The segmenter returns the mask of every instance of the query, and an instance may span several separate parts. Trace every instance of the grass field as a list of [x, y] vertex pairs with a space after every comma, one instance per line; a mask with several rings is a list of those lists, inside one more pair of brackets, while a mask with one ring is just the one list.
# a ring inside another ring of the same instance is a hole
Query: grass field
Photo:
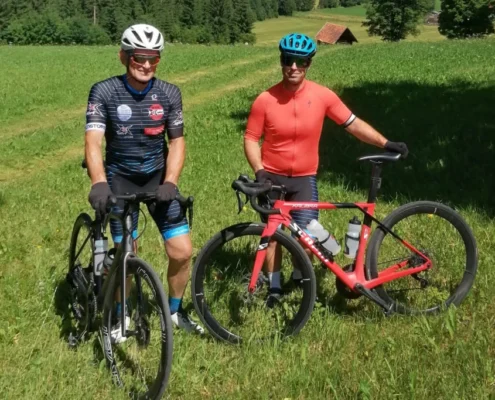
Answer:
[[[495, 259], [494, 138], [493, 105], [495, 101], [495, 40], [384, 44], [321, 49], [309, 73], [310, 78], [335, 90], [356, 114], [369, 122], [391, 139], [407, 141], [411, 154], [407, 161], [385, 168], [377, 213], [380, 218], [405, 201], [426, 199], [442, 201], [456, 208], [473, 227], [480, 251], [479, 272], [471, 292], [460, 308], [434, 317], [384, 317], [375, 306], [364, 300], [345, 301], [336, 296], [333, 277], [317, 268], [321, 299], [304, 331], [289, 341], [234, 347], [179, 332], [175, 335], [173, 367], [167, 395], [175, 399], [482, 399], [495, 397], [494, 334]], [[125, 399], [125, 393], [113, 387], [94, 337], [74, 352], [66, 345], [66, 303], [56, 290], [65, 275], [70, 232], [77, 214], [90, 209], [86, 199], [91, 184], [79, 166], [83, 153], [84, 110], [89, 88], [94, 82], [122, 72], [114, 47], [89, 48], [85, 47], [0, 47], [0, 73], [7, 78], [0, 87], [0, 219], [3, 225], [0, 235], [0, 394], [4, 399]], [[242, 151], [242, 135], [251, 101], [263, 90], [280, 79], [276, 47], [236, 47], [169, 46], [157, 76], [179, 85], [183, 92], [188, 152], [180, 186], [183, 193], [195, 195], [195, 224], [192, 235], [195, 255], [210, 236], [226, 225], [258, 218], [251, 209], [238, 216], [231, 180], [249, 170]], [[324, 127], [318, 177], [321, 198], [340, 202], [365, 200], [370, 167], [356, 163], [357, 156], [374, 152], [370, 147], [356, 141], [329, 121]], [[140, 242], [140, 254], [165, 278], [166, 268], [160, 236], [151, 222]], [[324, 214], [321, 221], [340, 239], [352, 214]], [[265, 31], [266, 44], [284, 30], [281, 17]], [[186, 307], [192, 306], [186, 295]]]
[[[377, 37], [369, 37], [365, 27], [361, 26], [365, 16], [365, 7], [359, 6], [346, 8], [341, 7], [329, 9], [320, 9], [309, 12], [296, 12], [293, 17], [281, 17], [260, 22], [255, 22], [253, 30], [256, 34], [258, 45], [274, 45], [286, 33], [290, 31], [300, 32], [308, 35], [314, 37], [326, 22], [347, 26], [358, 40], [358, 44], [369, 43], [377, 43], [381, 42], [381, 38]], [[407, 41], [436, 41], [444, 39], [438, 32], [438, 26], [421, 25], [420, 28], [421, 33], [416, 37], [409, 37]]]

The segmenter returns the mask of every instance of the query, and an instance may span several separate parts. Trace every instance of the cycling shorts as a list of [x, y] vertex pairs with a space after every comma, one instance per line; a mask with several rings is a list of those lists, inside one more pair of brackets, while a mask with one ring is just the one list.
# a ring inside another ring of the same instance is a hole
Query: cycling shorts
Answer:
[[[298, 201], [300, 202], [313, 201], [317, 202], [319, 198], [317, 184], [315, 175], [308, 176], [290, 177], [282, 175], [278, 175], [273, 173], [268, 173], [268, 179], [270, 179], [274, 185], [284, 185], [287, 191], [285, 198], [286, 201]], [[290, 212], [291, 215], [295, 222], [304, 230], [312, 219], [318, 220], [319, 216], [319, 210], [311, 209], [307, 209], [303, 210], [295, 210]], [[279, 192], [271, 192], [267, 195], [272, 199], [277, 199], [281, 196]], [[266, 223], [266, 217], [261, 219]]]
[[[173, 223], [167, 222], [167, 220], [176, 219], [180, 214], [180, 206], [177, 200], [165, 203], [158, 203], [154, 202], [146, 203], [149, 212], [156, 224], [164, 240], [166, 240], [189, 233], [189, 227], [185, 216], [177, 222]], [[107, 170], [107, 180], [112, 190], [115, 195], [130, 194], [138, 192], [154, 192], [163, 181], [164, 175], [164, 171], [160, 170], [148, 175], [124, 177]], [[120, 222], [115, 220], [110, 220], [110, 226], [111, 232], [114, 243], [121, 243], [123, 236], [123, 228]], [[132, 235], [135, 240], [138, 235], [138, 226], [139, 212], [135, 211], [132, 216], [133, 222]], [[112, 207], [112, 212], [119, 214], [123, 214], [124, 202], [119, 200], [116, 205]]]

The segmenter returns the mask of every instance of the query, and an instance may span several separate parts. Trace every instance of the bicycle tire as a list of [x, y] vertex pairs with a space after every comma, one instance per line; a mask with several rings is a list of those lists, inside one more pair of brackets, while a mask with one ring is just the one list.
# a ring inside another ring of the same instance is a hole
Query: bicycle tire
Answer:
[[[451, 305], [458, 306], [468, 293], [473, 284], [477, 270], [478, 256], [476, 241], [471, 229], [462, 217], [450, 207], [440, 203], [425, 201], [419, 201], [403, 205], [395, 210], [383, 220], [383, 224], [429, 257], [433, 263], [432, 268], [415, 275], [408, 275], [375, 288], [376, 293], [392, 306], [393, 311], [405, 314], [428, 313], [437, 312]], [[378, 278], [380, 262], [384, 257], [381, 253], [391, 252], [392, 246], [405, 248], [404, 253], [409, 252], [408, 265], [414, 266], [414, 257], [412, 252], [389, 234], [383, 228], [377, 227], [370, 240], [366, 256], [366, 267], [367, 279]], [[405, 294], [405, 289], [396, 289], [409, 286], [412, 294]], [[445, 265], [446, 267], [431, 279], [430, 276]], [[459, 279], [452, 279], [455, 270], [459, 271]], [[447, 288], [439, 288], [443, 284], [451, 279]], [[418, 217], [418, 223], [413, 229], [414, 217]], [[417, 285], [423, 292], [412, 292], [418, 290]], [[432, 299], [435, 304], [429, 304]], [[450, 250], [450, 255], [445, 254]], [[427, 294], [426, 289], [431, 289]]]
[[90, 282], [90, 277], [93, 267], [93, 245], [94, 241], [91, 217], [85, 213], [81, 213], [77, 218], [74, 224], [71, 236], [71, 240], [69, 250], [69, 262], [66, 280], [70, 288], [70, 307], [73, 315], [77, 322], [78, 339], [83, 339], [85, 332], [91, 329], [91, 326], [95, 319], [97, 306], [95, 297]]
[[[137, 257], [129, 257], [127, 261], [127, 269], [128, 275], [132, 275], [136, 281], [149, 285], [150, 291], [145, 294], [141, 286], [142, 299], [139, 299], [139, 292], [135, 281], [127, 300], [131, 309], [129, 329], [138, 332], [137, 335], [128, 337], [126, 342], [119, 344], [112, 343], [110, 335], [115, 319], [115, 293], [120, 292], [120, 267], [110, 273], [108, 285], [106, 290], [103, 310], [102, 333], [103, 346], [108, 365], [111, 371], [114, 382], [117, 386], [124, 386], [131, 394], [133, 398], [146, 399], [161, 399], [167, 386], [172, 364], [173, 338], [173, 329], [167, 297], [160, 279], [154, 270], [145, 262]], [[146, 352], [142, 365], [135, 367], [135, 361], [129, 356], [137, 357], [138, 353]], [[144, 377], [152, 363], [156, 364], [154, 370]], [[155, 323], [150, 322], [154, 311], [157, 318]], [[153, 324], [157, 332], [150, 329]], [[136, 377], [135, 370], [140, 376]], [[150, 361], [151, 357], [157, 361]], [[135, 381], [141, 378], [142, 382]], [[159, 351], [159, 356], [155, 357]]]
[[[232, 331], [236, 328], [241, 329], [242, 315], [248, 315], [244, 310], [251, 308], [256, 312], [260, 305], [264, 306], [264, 300], [258, 302], [256, 307], [254, 297], [259, 296], [263, 289], [261, 284], [261, 288], [252, 295], [248, 295], [247, 286], [254, 263], [254, 256], [259, 245], [261, 235], [266, 225], [261, 223], [241, 223], [224, 229], [212, 237], [201, 250], [195, 261], [191, 281], [192, 300], [197, 314], [202, 322], [216, 339], [234, 344], [239, 344], [245, 339], [242, 334]], [[283, 312], [282, 318], [272, 310], [272, 314], [268, 316], [262, 312], [269, 314], [266, 307], [257, 314], [265, 321], [264, 316], [267, 320], [274, 316], [280, 318], [277, 322], [283, 321], [287, 317], [287, 326], [266, 333], [265, 339], [278, 333], [283, 337], [297, 334], [307, 322], [313, 309], [316, 296], [316, 281], [311, 262], [302, 247], [291, 237], [281, 231], [277, 230], [271, 239], [279, 242], [291, 257], [289, 268], [293, 261], [298, 265], [304, 280], [301, 289], [297, 288], [284, 299]], [[236, 247], [232, 244], [234, 240], [240, 238], [252, 238], [253, 242], [247, 244], [252, 260], [246, 260], [246, 246]], [[230, 288], [232, 292], [226, 303], [220, 300], [220, 295]], [[256, 338], [256, 328], [251, 329], [247, 321], [248, 328], [244, 330], [249, 333], [251, 339]], [[217, 266], [214, 262], [217, 256], [221, 257], [222, 263]], [[260, 318], [255, 320], [257, 328], [262, 331]], [[211, 282], [214, 289], [211, 293], [207, 286]], [[282, 258], [281, 265], [286, 265], [285, 258]], [[300, 304], [294, 298], [300, 295]], [[265, 282], [265, 291], [269, 285]], [[260, 332], [262, 337], [266, 332]], [[239, 308], [235, 309], [236, 304]]]

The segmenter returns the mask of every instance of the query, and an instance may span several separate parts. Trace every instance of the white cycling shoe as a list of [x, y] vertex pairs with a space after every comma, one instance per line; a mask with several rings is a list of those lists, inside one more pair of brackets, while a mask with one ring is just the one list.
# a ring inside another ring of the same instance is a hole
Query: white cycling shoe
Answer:
[[183, 312], [177, 312], [171, 315], [171, 319], [174, 325], [180, 329], [184, 330], [188, 333], [195, 333], [200, 335], [204, 335], [204, 329], [198, 324], [191, 319], [187, 313]]
[[[111, 336], [111, 342], [115, 344], [119, 344], [125, 342], [127, 339], [127, 337], [123, 337], [122, 334], [121, 323], [121, 319], [119, 319], [119, 321], [114, 325], [113, 325], [110, 336]], [[125, 322], [125, 328], [127, 331], [130, 325], [130, 317], [126, 315]]]

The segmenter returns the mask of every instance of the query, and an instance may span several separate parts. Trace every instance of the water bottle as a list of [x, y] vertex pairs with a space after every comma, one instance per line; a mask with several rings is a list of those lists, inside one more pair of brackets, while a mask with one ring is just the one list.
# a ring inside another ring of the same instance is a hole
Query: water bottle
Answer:
[[104, 268], [108, 271], [111, 267], [113, 263], [114, 259], [117, 249], [115, 248], [111, 248], [106, 254], [104, 260]]
[[306, 228], [310, 235], [316, 238], [324, 248], [334, 255], [336, 255], [340, 252], [341, 248], [335, 237], [328, 232], [317, 220], [313, 219], [309, 223]]
[[93, 257], [94, 255], [94, 272], [96, 276], [100, 276], [102, 274], [104, 266], [103, 264], [108, 248], [108, 240], [105, 238], [101, 238], [103, 239], [95, 240]]
[[345, 236], [345, 246], [344, 255], [349, 258], [353, 259], [356, 257], [357, 251], [359, 244], [359, 240], [361, 228], [361, 223], [355, 215], [348, 223], [348, 228], [347, 232]]

